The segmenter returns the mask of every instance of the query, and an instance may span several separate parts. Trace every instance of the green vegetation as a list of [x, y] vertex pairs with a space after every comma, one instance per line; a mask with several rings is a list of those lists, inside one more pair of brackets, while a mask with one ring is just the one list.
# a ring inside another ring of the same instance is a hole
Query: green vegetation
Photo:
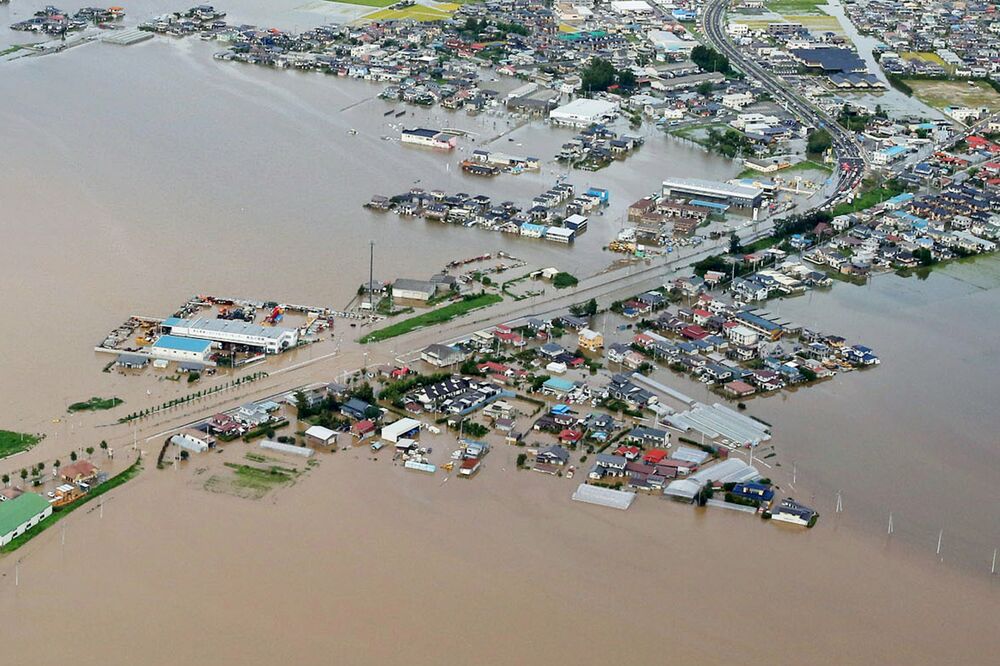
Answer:
[[850, 131], [859, 132], [863, 131], [867, 126], [873, 116], [865, 114], [851, 108], [848, 104], [845, 104], [842, 109], [837, 119], [838, 123]]
[[731, 269], [731, 265], [718, 255], [712, 255], [693, 264], [693, 272], [700, 277], [704, 277], [706, 272], [713, 271], [728, 273]]
[[834, 217], [852, 213], [862, 211], [877, 205], [905, 191], [905, 187], [899, 181], [893, 180], [880, 187], [872, 188], [855, 197], [853, 201], [840, 204], [833, 209], [832, 214]]
[[706, 72], [718, 72], [727, 75], [732, 73], [730, 63], [727, 57], [710, 47], [699, 45], [693, 48], [691, 54], [691, 60]]
[[204, 488], [209, 491], [232, 495], [246, 499], [260, 499], [274, 488], [293, 482], [300, 472], [296, 469], [272, 465], [266, 468], [226, 462], [225, 466], [233, 470], [233, 474], [229, 476], [213, 475], [205, 483]]
[[486, 426], [473, 421], [468, 421], [462, 423], [461, 430], [464, 435], [476, 439], [480, 439], [488, 435], [490, 431]]
[[711, 128], [708, 132], [707, 140], [705, 145], [711, 150], [730, 158], [734, 158], [739, 155], [752, 154], [753, 150], [753, 142], [742, 133], [734, 129], [729, 128], [722, 132], [715, 128]]
[[36, 435], [5, 430], [0, 430], [0, 459], [7, 457], [14, 454], [29, 450], [39, 442], [41, 438]]
[[395, 4], [399, 0], [328, 0], [326, 1], [342, 4], [359, 5], [380, 8], [389, 6]]
[[599, 58], [593, 58], [583, 71], [581, 75], [582, 79], [581, 91], [588, 93], [604, 91], [616, 84], [621, 88], [630, 89], [635, 87], [636, 81], [634, 73], [629, 70], [617, 70], [609, 61]]
[[527, 36], [531, 33], [525, 26], [515, 23], [509, 23], [497, 20], [484, 18], [478, 20], [473, 17], [469, 17], [462, 28], [460, 28], [458, 32], [474, 38], [478, 37], [492, 25], [503, 34], [517, 34], [523, 36]]
[[818, 129], [809, 133], [807, 143], [807, 153], [814, 154], [820, 154], [830, 149], [832, 145], [832, 140], [830, 134], [826, 130]]
[[111, 409], [125, 402], [117, 397], [108, 398], [92, 397], [88, 400], [83, 402], [77, 402], [68, 406], [68, 411], [72, 413], [83, 411], [94, 411]]
[[786, 16], [794, 16], [816, 14], [821, 13], [818, 7], [827, 4], [827, 0], [770, 0], [766, 2], [767, 8], [771, 11]]
[[593, 316], [597, 314], [598, 310], [598, 305], [595, 298], [591, 298], [587, 303], [573, 304], [570, 308], [571, 313], [577, 316]]
[[416, 5], [399, 9], [383, 9], [367, 15], [363, 18], [374, 20], [397, 20], [410, 19], [423, 22], [441, 21], [450, 18], [451, 13], [421, 5]]
[[400, 321], [381, 329], [371, 332], [360, 339], [361, 343], [377, 342], [399, 336], [420, 328], [445, 322], [474, 310], [490, 306], [503, 300], [501, 295], [486, 293], [473, 296], [466, 296], [462, 300], [438, 309]]
[[571, 274], [566, 272], [558, 272], [553, 279], [553, 286], [557, 289], [572, 287], [576, 286], [579, 282], [577, 278]]
[[13, 552], [80, 507], [102, 495], [122, 485], [136, 476], [142, 470], [141, 458], [120, 473], [94, 488], [80, 499], [66, 506], [54, 508], [52, 516], [13, 541], [0, 548], [0, 554]]

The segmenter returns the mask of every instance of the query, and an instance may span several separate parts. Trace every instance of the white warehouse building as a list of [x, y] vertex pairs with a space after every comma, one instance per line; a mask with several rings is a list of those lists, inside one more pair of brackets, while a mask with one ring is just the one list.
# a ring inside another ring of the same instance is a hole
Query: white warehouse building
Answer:
[[617, 114], [617, 107], [614, 103], [603, 100], [598, 100], [579, 98], [550, 111], [549, 117], [552, 123], [577, 127], [586, 127], [593, 124], [606, 122], [614, 118]]
[[199, 318], [189, 320], [172, 317], [165, 320], [161, 325], [173, 336], [202, 339], [220, 343], [227, 343], [263, 349], [266, 353], [275, 354], [297, 346], [298, 341], [298, 330], [279, 327], [268, 327], [238, 320]]

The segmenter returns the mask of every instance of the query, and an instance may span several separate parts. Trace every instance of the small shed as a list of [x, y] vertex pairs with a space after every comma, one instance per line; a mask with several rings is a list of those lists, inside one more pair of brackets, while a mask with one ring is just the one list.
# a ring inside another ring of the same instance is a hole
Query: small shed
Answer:
[[337, 439], [337, 432], [322, 426], [315, 425], [308, 428], [305, 432], [306, 441], [313, 445], [323, 446], [329, 446], [336, 443]]

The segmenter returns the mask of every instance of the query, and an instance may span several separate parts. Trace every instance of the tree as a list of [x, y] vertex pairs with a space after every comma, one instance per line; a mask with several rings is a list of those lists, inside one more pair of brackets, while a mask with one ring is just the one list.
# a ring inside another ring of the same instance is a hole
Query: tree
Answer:
[[86, 450], [86, 452], [89, 458], [93, 453], [94, 451], [94, 448], [92, 447], [87, 447]]
[[807, 153], [814, 154], [819, 154], [824, 152], [832, 146], [832, 140], [830, 134], [825, 130], [820, 129], [814, 131], [809, 134], [807, 142]]
[[70, 455], [71, 461], [75, 462], [78, 458], [76, 451], [72, 451]]
[[53, 464], [55, 469], [58, 470], [59, 467], [61, 467], [61, 462], [58, 458]]
[[637, 82], [636, 77], [633, 71], [629, 69], [625, 69], [617, 71], [617, 79], [619, 86], [625, 89], [631, 89], [636, 87]]
[[525, 453], [522, 453], [517, 456], [516, 463], [518, 468], [524, 467], [526, 462], [527, 456]]
[[28, 471], [26, 468], [22, 468], [20, 472], [20, 476], [23, 482], [27, 477], [28, 475]]
[[7, 487], [10, 481], [10, 477], [9, 474], [4, 473], [2, 477], [2, 481], [4, 485], [4, 487]]
[[573, 314], [577, 316], [592, 316], [596, 314], [598, 310], [598, 306], [596, 299], [592, 298], [587, 302], [573, 305], [570, 309]]
[[613, 65], [608, 61], [601, 58], [593, 58], [584, 69], [581, 76], [581, 90], [586, 93], [604, 91], [615, 82], [616, 75], [616, 71]]
[[735, 232], [730, 235], [729, 244], [729, 253], [734, 255], [742, 253], [743, 249], [739, 238]]
[[724, 74], [729, 74], [732, 72], [728, 58], [711, 48], [702, 45], [698, 45], [692, 49], [691, 56], [691, 60], [706, 72], [718, 72]]
[[713, 91], [714, 87], [712, 83], [708, 81], [705, 81], [697, 86], [696, 91], [700, 95], [704, 97], [709, 97]]
[[558, 289], [576, 286], [578, 283], [578, 279], [570, 273], [564, 272], [558, 272], [553, 279], [553, 285]]
[[107, 450], [108, 448], [108, 443], [104, 440], [102, 440], [99, 445], [102, 450]]

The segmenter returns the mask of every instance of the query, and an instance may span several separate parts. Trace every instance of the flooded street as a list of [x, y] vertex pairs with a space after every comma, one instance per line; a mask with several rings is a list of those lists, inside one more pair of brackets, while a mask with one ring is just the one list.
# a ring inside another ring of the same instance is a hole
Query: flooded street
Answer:
[[[249, 445], [237, 443], [174, 469], [154, 469], [159, 440], [146, 442], [146, 471], [107, 495], [103, 519], [92, 503], [0, 562], [0, 624], [10, 662], [141, 663], [290, 660], [362, 664], [662, 662], [670, 657], [755, 664], [794, 663], [980, 663], [999, 650], [1000, 577], [989, 577], [990, 554], [1000, 543], [1000, 447], [996, 389], [1000, 368], [1000, 258], [936, 268], [927, 279], [881, 276], [865, 288], [845, 284], [766, 306], [781, 317], [872, 346], [883, 364], [800, 390], [748, 401], [748, 412], [773, 424], [779, 461], [767, 474], [785, 488], [795, 478], [796, 497], [823, 514], [815, 530], [788, 529], [733, 512], [696, 510], [646, 496], [622, 513], [569, 501], [575, 481], [513, 470], [517, 449], [498, 448], [471, 482], [407, 472], [362, 450], [318, 456], [319, 464], [295, 483], [254, 502], [204, 490], [205, 469], [241, 460]], [[164, 317], [193, 294], [205, 293], [343, 307], [367, 277], [369, 241], [375, 240], [375, 279], [427, 278], [451, 260], [503, 249], [535, 266], [555, 266], [583, 277], [602, 270], [618, 257], [602, 249], [621, 227], [625, 208], [670, 176], [730, 179], [743, 168], [644, 126], [646, 144], [627, 160], [595, 173], [565, 170], [550, 160], [573, 133], [535, 121], [517, 127], [505, 117], [419, 109], [377, 100], [381, 85], [214, 61], [215, 43], [158, 37], [130, 48], [93, 43], [56, 55], [0, 63], [0, 276], [9, 323], [0, 332], [0, 428], [47, 435], [33, 452], [0, 462], [2, 473], [106, 439], [119, 448], [234, 401], [260, 398], [299, 382], [327, 381], [362, 364], [362, 350], [349, 341], [334, 359], [330, 342], [316, 347], [325, 360], [129, 429], [112, 424], [120, 415], [190, 391], [178, 383], [144, 381], [100, 370], [110, 359], [92, 348], [130, 314]], [[527, 202], [562, 175], [576, 186], [610, 189], [611, 205], [572, 247], [367, 211], [360, 206], [374, 194], [392, 195], [418, 185]], [[485, 179], [462, 174], [457, 162], [485, 144], [499, 151], [542, 158], [543, 173]], [[329, 20], [298, 2], [256, 2], [230, 10], [230, 19], [300, 30]], [[457, 154], [443, 155], [398, 144], [399, 124], [465, 129]], [[0, 8], [0, 48], [28, 39], [6, 28], [46, 3], [17, 0]], [[67, 416], [66, 405], [92, 396], [120, 396], [126, 404], [115, 411]], [[128, 7], [128, 25], [182, 6], [164, 0], [144, 0]], [[700, 385], [661, 369], [656, 378], [706, 402], [719, 400]], [[651, 623], [663, 627], [669, 642], [629, 638]], [[314, 360], [312, 348], [294, 353], [293, 364]], [[379, 361], [407, 351], [382, 344]], [[382, 115], [391, 107], [409, 112], [402, 118]], [[838, 490], [846, 511], [833, 513]], [[884, 536], [891, 511], [896, 534]]]

